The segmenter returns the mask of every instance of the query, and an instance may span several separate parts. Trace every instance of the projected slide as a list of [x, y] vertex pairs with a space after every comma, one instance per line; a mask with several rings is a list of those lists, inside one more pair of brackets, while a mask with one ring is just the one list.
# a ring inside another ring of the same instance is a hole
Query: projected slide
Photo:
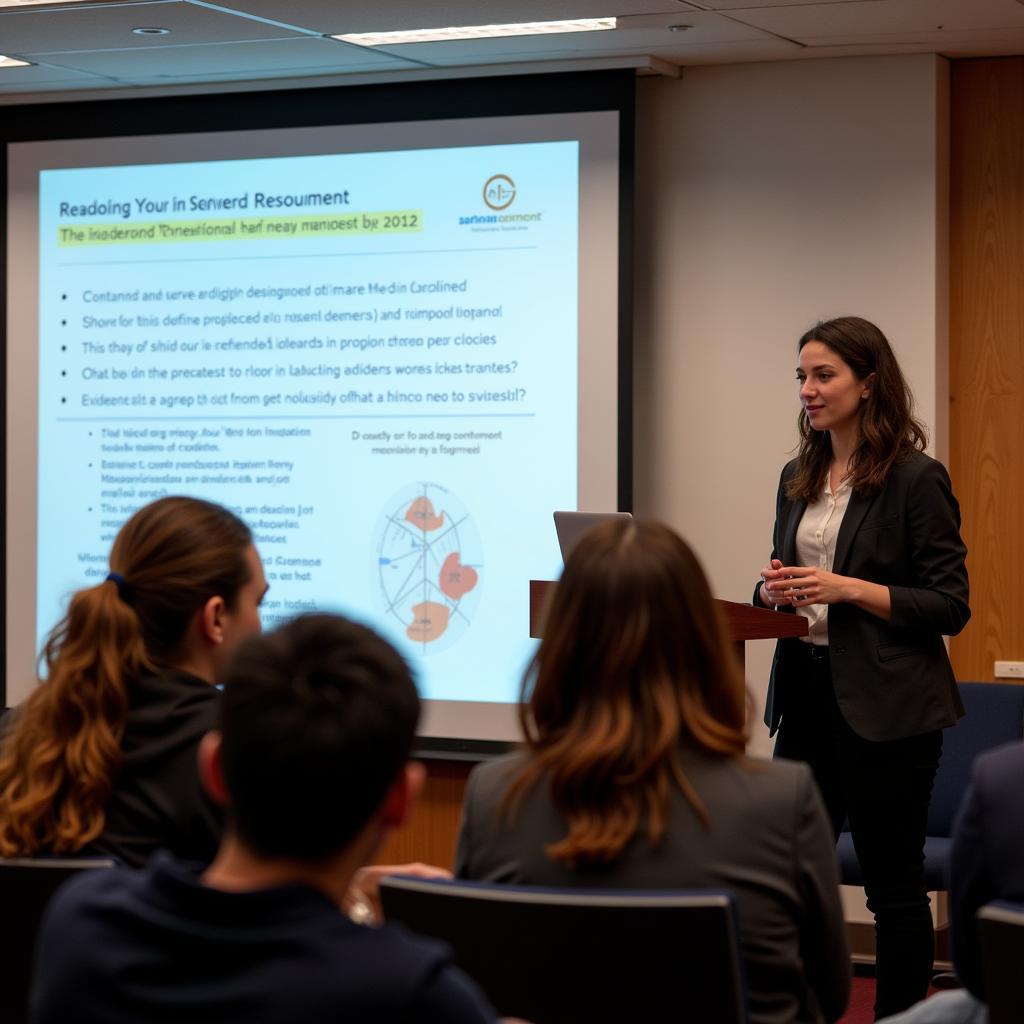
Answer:
[[560, 568], [550, 511], [577, 507], [579, 154], [576, 141], [44, 170], [39, 174], [39, 421], [37, 646], [60, 614], [69, 589], [106, 576], [109, 546], [120, 524], [140, 505], [165, 494], [189, 493], [226, 504], [251, 524], [271, 588], [264, 606], [266, 625], [309, 609], [342, 610], [378, 625], [414, 662], [423, 695], [434, 700], [512, 701], [527, 655], [527, 579], [553, 576]]

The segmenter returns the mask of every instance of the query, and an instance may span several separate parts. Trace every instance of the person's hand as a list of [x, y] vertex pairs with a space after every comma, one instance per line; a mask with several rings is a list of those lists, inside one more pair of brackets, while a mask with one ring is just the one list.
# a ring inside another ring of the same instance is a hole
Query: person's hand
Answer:
[[767, 582], [781, 579], [782, 562], [778, 559], [772, 559], [770, 564], [761, 570], [760, 575], [765, 582], [760, 586], [760, 597], [763, 604], [770, 607], [774, 607], [780, 603], [790, 603], [776, 597], [770, 592], [767, 586]]
[[817, 567], [780, 566], [777, 577], [764, 585], [763, 590], [770, 592], [769, 600], [774, 604], [788, 604], [797, 607], [819, 604], [827, 605], [848, 601], [848, 590], [851, 579]]
[[372, 865], [361, 868], [354, 875], [347, 894], [344, 909], [349, 912], [363, 903], [372, 914], [371, 920], [383, 920], [379, 894], [379, 885], [381, 878], [391, 875], [404, 875], [429, 879], [452, 878], [452, 872], [436, 866], [415, 862], [397, 865]]

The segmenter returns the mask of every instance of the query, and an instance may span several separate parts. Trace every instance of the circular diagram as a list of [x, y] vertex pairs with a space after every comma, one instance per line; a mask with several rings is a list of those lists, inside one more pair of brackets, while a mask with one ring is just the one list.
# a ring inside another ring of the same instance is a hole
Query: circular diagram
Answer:
[[403, 489], [391, 500], [385, 510], [376, 548], [376, 572], [383, 611], [401, 625], [408, 640], [424, 654], [442, 650], [458, 640], [470, 626], [479, 600], [482, 565], [480, 542], [471, 518], [459, 500], [444, 487], [431, 483], [418, 483]]

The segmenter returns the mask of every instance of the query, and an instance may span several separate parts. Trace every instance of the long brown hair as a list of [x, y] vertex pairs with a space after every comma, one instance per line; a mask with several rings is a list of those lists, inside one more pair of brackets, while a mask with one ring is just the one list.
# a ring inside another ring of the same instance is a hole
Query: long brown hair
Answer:
[[212, 596], [222, 596], [230, 607], [251, 574], [245, 555], [252, 540], [248, 527], [228, 510], [212, 503], [184, 497], [165, 497], [139, 510], [118, 532], [109, 559], [112, 572], [120, 577], [74, 593], [66, 616], [49, 635], [44, 648], [45, 679], [14, 713], [0, 748], [0, 856], [75, 853], [103, 831], [105, 811], [121, 762], [120, 743], [128, 713], [130, 688], [145, 674], [174, 663], [193, 614]]
[[546, 848], [551, 859], [571, 867], [613, 861], [646, 821], [646, 834], [653, 846], [664, 836], [672, 788], [677, 785], [706, 824], [707, 812], [683, 773], [679, 754], [683, 746], [713, 755], [740, 757], [745, 749], [745, 683], [699, 562], [684, 541], [664, 524], [634, 520], [614, 520], [586, 533], [570, 555], [547, 616], [544, 638], [524, 679], [521, 722], [530, 758], [505, 795], [505, 811], [512, 816], [522, 796], [545, 779], [556, 807], [568, 823], [568, 836]]
[[[821, 342], [840, 357], [860, 381], [874, 374], [868, 398], [864, 402], [860, 413], [858, 439], [850, 464], [850, 482], [853, 489], [867, 497], [877, 494], [883, 487], [893, 466], [915, 451], [922, 451], [927, 445], [926, 429], [913, 414], [913, 396], [888, 341], [877, 325], [858, 317], [846, 316], [818, 323], [800, 338], [798, 352], [810, 341]], [[796, 471], [787, 486], [787, 497], [813, 502], [820, 496], [833, 457], [830, 432], [813, 428], [805, 411], [801, 409], [798, 420], [800, 439]]]

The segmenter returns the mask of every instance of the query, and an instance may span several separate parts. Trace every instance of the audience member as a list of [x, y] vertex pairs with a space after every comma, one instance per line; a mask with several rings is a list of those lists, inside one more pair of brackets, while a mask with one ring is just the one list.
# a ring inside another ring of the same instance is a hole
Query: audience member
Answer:
[[570, 555], [547, 616], [544, 637], [525, 679], [521, 717], [526, 749], [476, 768], [468, 784], [455, 874], [473, 880], [563, 886], [666, 889], [711, 887], [731, 890], [737, 902], [752, 1024], [836, 1021], [849, 999], [850, 971], [831, 830], [809, 768], [802, 764], [745, 757], [745, 685], [700, 565], [687, 545], [665, 525], [620, 519], [587, 533]]
[[217, 855], [206, 869], [159, 852], [145, 869], [87, 873], [60, 891], [50, 908], [40, 941], [32, 1003], [34, 1024], [135, 1024], [139, 1022], [316, 1022], [333, 1020], [472, 1023], [494, 1020], [494, 1014], [471, 982], [449, 964], [444, 947], [410, 937], [395, 926], [362, 927], [339, 911], [355, 870], [373, 856], [386, 832], [403, 821], [422, 782], [422, 766], [407, 764], [420, 704], [406, 664], [390, 646], [370, 630], [334, 616], [300, 617], [273, 633], [246, 641], [226, 674], [220, 731], [203, 739], [199, 770], [208, 789], [227, 810], [227, 827]]
[[113, 543], [107, 580], [73, 594], [65, 619], [52, 631], [44, 649], [45, 678], [22, 706], [7, 716], [0, 756], [0, 856], [85, 853], [109, 855], [139, 866], [161, 845], [192, 859], [210, 861], [222, 828], [220, 811], [200, 789], [195, 755], [201, 738], [215, 723], [219, 694], [215, 687], [227, 658], [241, 639], [261, 629], [258, 608], [266, 589], [265, 575], [248, 527], [226, 508], [187, 497], [165, 497], [139, 510], [124, 525]]
[[950, 878], [951, 927], [954, 967], [965, 988], [938, 993], [904, 1013], [887, 1019], [894, 1024], [986, 1024], [988, 1018], [983, 961], [976, 921], [977, 910], [993, 900], [1024, 902], [1024, 831], [1019, 824], [1024, 816], [1024, 789], [1020, 786], [1024, 773], [1024, 743], [1013, 743], [981, 755], [974, 764], [972, 783], [965, 796], [954, 830]]

